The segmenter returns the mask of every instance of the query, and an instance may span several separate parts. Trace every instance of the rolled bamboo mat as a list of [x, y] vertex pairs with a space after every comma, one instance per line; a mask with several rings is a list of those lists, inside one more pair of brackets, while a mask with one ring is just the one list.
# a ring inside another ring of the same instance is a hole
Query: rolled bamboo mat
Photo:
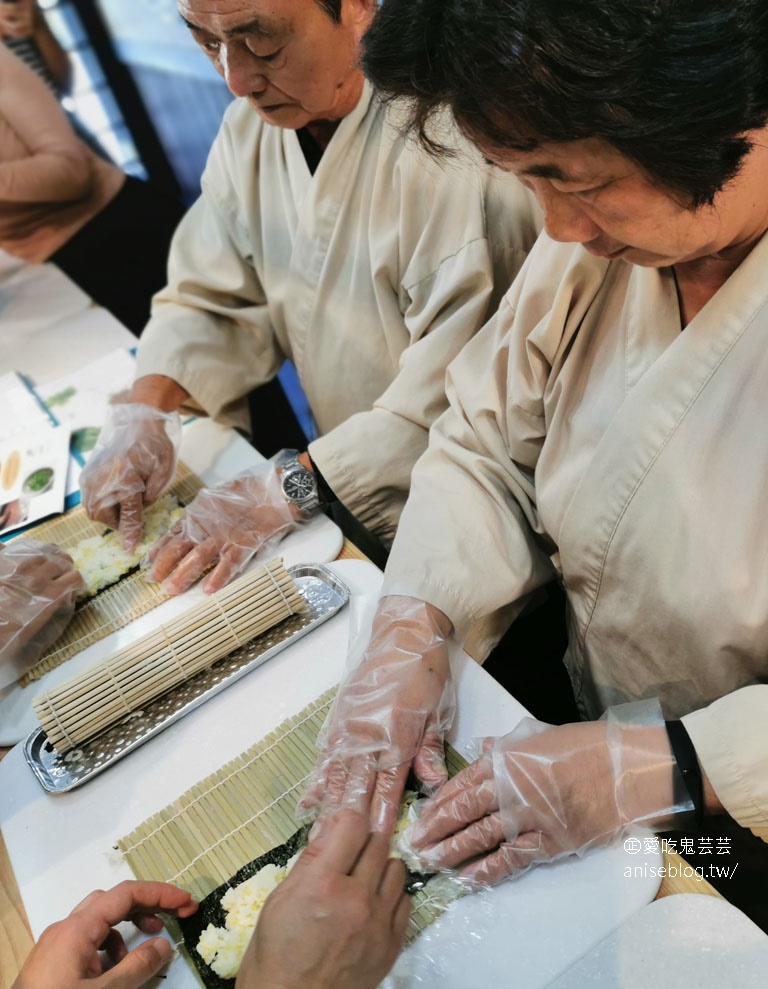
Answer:
[[[148, 582], [143, 572], [134, 572], [123, 577], [120, 581], [81, 604], [64, 632], [18, 682], [23, 687], [37, 680], [87, 647], [149, 612], [168, 597], [160, 591], [160, 585]], [[36, 526], [24, 533], [25, 537], [52, 543], [65, 548], [104, 533], [104, 524], [89, 519], [81, 505], [63, 514]], [[181, 505], [188, 505], [203, 486], [203, 482], [183, 464], [178, 463], [176, 478], [169, 491]]]
[[[337, 690], [333, 688], [281, 725], [268, 736], [188, 790], [167, 807], [151, 817], [116, 843], [138, 879], [171, 882], [189, 890], [199, 900], [235, 875], [243, 867], [289, 839], [299, 827], [294, 816], [297, 802], [318, 755], [315, 743]], [[432, 899], [428, 886], [414, 895], [407, 940], [413, 940], [444, 910], [444, 903]], [[445, 747], [449, 775], [455, 775], [467, 762], [449, 746]]]
[[177, 618], [166, 623], [115, 653], [112, 657], [36, 698], [33, 707], [50, 743], [58, 752], [63, 753], [92, 738], [228, 654], [293, 614], [306, 612], [308, 606], [279, 558], [242, 576]]

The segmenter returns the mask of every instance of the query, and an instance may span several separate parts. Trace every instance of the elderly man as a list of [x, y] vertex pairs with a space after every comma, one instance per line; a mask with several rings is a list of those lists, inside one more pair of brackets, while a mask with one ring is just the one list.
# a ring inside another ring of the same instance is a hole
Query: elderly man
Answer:
[[168, 287], [156, 297], [153, 316], [142, 337], [131, 403], [119, 409], [83, 479], [84, 502], [91, 515], [120, 530], [129, 545], [141, 531], [143, 506], [154, 498], [174, 468], [168, 424], [179, 408], [198, 409], [231, 426], [244, 426], [242, 399], [252, 388], [272, 378], [286, 357], [294, 361], [320, 434], [305, 452], [200, 495], [176, 533], [154, 555], [154, 574], [172, 594], [182, 591], [213, 563], [219, 561], [204, 587], [212, 591], [230, 579], [265, 541], [289, 530], [324, 502], [338, 501], [385, 545], [391, 543], [409, 487], [411, 468], [426, 446], [428, 428], [445, 407], [444, 370], [483, 323], [515, 275], [538, 231], [538, 210], [520, 185], [495, 176], [447, 125], [441, 141], [454, 147], [453, 161], [438, 165], [400, 134], [396, 109], [381, 104], [365, 81], [358, 63], [358, 45], [378, 6], [373, 0], [181, 0], [180, 11], [192, 34], [236, 96], [213, 147], [202, 183], [202, 196], [179, 227], [170, 256]]

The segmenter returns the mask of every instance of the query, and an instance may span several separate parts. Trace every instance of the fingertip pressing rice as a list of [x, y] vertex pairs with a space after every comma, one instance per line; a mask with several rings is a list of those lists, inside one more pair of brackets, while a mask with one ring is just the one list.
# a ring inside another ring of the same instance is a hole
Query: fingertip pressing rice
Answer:
[[[235, 978], [267, 897], [287, 876], [301, 853], [299, 850], [283, 867], [268, 863], [247, 880], [227, 890], [220, 902], [226, 914], [224, 929], [211, 924], [201, 933], [196, 950], [209, 967], [222, 978]], [[402, 799], [397, 823], [394, 831], [390, 855], [400, 857], [396, 847], [397, 838], [413, 820], [413, 806], [419, 798], [419, 792], [407, 790]]]
[[115, 530], [83, 540], [75, 546], [66, 549], [84, 580], [85, 587], [78, 597], [85, 599], [94, 596], [97, 592], [115, 583], [126, 574], [138, 566], [151, 547], [183, 514], [184, 510], [173, 495], [168, 492], [146, 510], [144, 517], [144, 527], [141, 541], [134, 550], [128, 551], [123, 548], [121, 535]]

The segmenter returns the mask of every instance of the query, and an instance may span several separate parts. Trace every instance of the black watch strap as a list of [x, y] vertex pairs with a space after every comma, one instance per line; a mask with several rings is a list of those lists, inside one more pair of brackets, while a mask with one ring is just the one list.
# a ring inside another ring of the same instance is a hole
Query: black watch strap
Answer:
[[325, 505], [338, 501], [337, 497], [326, 481], [322, 473], [317, 466], [311, 455], [307, 452], [311, 466], [315, 476], [320, 504]]
[[694, 746], [682, 721], [665, 721], [665, 726], [668, 736], [672, 753], [676, 761], [679, 772], [675, 777], [675, 800], [681, 803], [689, 798], [693, 804], [690, 826], [700, 829], [702, 824], [704, 810], [703, 777]]

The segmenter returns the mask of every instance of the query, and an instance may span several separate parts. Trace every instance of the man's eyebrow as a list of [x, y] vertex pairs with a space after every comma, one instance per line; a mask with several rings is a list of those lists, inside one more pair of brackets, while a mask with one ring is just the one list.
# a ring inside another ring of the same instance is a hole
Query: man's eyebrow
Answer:
[[[261, 37], [267, 39], [274, 38], [277, 33], [274, 28], [265, 23], [262, 19], [256, 18], [247, 23], [240, 25], [233, 29], [223, 32], [225, 37], [239, 37], [244, 35]], [[209, 33], [205, 28], [195, 24], [187, 19], [182, 15], [180, 15], [182, 20], [190, 30], [204, 34]]]

